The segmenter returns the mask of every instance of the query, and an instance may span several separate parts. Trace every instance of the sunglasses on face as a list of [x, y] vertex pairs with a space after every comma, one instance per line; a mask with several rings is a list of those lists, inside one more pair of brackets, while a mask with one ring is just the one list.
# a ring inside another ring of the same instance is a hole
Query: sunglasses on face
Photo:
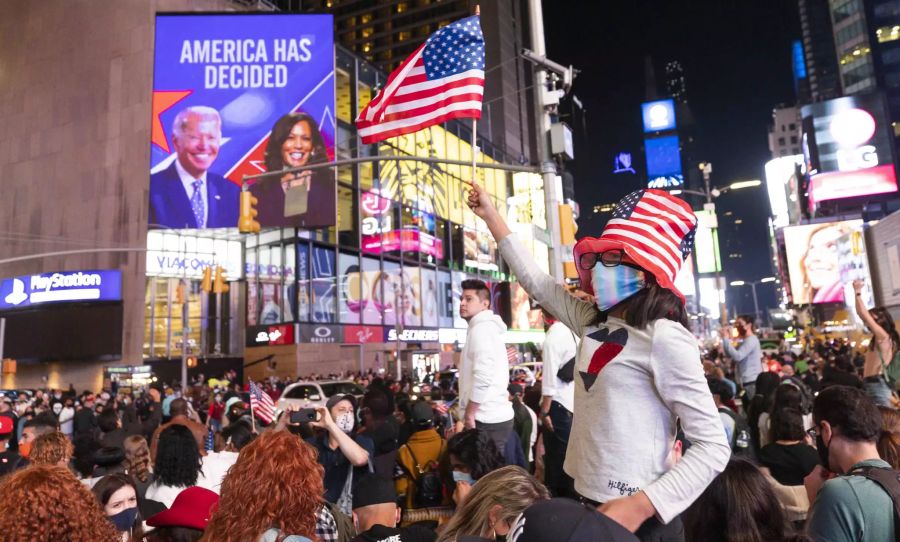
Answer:
[[593, 269], [599, 261], [605, 267], [615, 267], [622, 264], [625, 254], [623, 249], [615, 249], [597, 253], [584, 253], [579, 258], [579, 264], [582, 269], [588, 271]]

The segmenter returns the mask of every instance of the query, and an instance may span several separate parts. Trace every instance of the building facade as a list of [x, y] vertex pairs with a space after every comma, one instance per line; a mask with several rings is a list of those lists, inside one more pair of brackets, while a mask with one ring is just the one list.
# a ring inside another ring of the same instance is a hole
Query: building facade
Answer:
[[773, 158], [796, 155], [802, 152], [800, 137], [801, 133], [800, 110], [796, 107], [778, 107], [772, 110], [772, 123], [769, 127], [769, 149]]
[[[252, 376], [275, 374], [294, 376], [373, 368], [395, 370], [398, 359], [405, 369], [449, 364], [466, 331], [452, 304], [461, 279], [479, 277], [492, 284], [496, 310], [506, 315], [514, 331], [509, 342], [539, 342], [543, 333], [538, 311], [531, 310], [527, 297], [509, 278], [487, 232], [463, 202], [471, 168], [413, 161], [378, 161], [331, 168], [337, 181], [337, 225], [319, 230], [269, 229], [257, 235], [240, 235], [235, 228], [148, 231], [148, 142], [151, 138], [154, 24], [157, 12], [246, 10], [239, 2], [208, 0], [160, 0], [147, 4], [127, 2], [101, 8], [92, 2], [53, 1], [40, 4], [17, 0], [0, 7], [0, 63], [8, 67], [0, 120], [9, 129], [0, 134], [0, 166], [10, 173], [0, 203], [0, 277], [10, 277], [1, 283], [16, 285], [15, 278], [95, 270], [121, 274], [118, 298], [101, 305], [89, 300], [5, 311], [0, 305], [0, 317], [34, 316], [41, 325], [78, 318], [84, 336], [113, 337], [102, 352], [82, 356], [24, 351], [13, 371], [5, 373], [0, 387], [69, 387], [97, 389], [107, 380], [136, 372], [145, 377], [147, 365], [164, 380], [177, 380], [185, 356], [192, 374], [214, 375], [232, 367]], [[353, 120], [386, 80], [386, 73], [344, 47], [335, 48], [335, 158], [401, 156], [469, 160], [472, 156], [470, 123], [454, 122], [368, 147], [359, 144]], [[475, 176], [495, 198], [544, 268], [548, 264], [542, 184], [539, 175], [481, 168]], [[519, 154], [510, 155], [480, 134], [481, 162], [519, 163]], [[208, 292], [203, 287], [204, 270], [221, 267], [229, 283], [228, 291]], [[65, 48], [45, 35], [72, 36]]]

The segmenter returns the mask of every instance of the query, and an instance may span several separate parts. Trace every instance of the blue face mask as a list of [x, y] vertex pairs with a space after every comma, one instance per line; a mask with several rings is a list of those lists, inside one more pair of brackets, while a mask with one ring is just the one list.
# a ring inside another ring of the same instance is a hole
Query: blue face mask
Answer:
[[129, 531], [134, 525], [138, 512], [138, 508], [130, 508], [108, 517], [108, 518], [115, 526], [118, 532]]
[[462, 482], [466, 482], [470, 485], [474, 485], [476, 481], [472, 477], [470, 473], [460, 472], [462, 471], [452, 470], [452, 476], [454, 483]]
[[605, 267], [599, 261], [592, 270], [592, 281], [598, 307], [602, 312], [610, 309], [642, 290], [646, 284], [644, 272], [635, 268], [622, 264], [612, 267]]

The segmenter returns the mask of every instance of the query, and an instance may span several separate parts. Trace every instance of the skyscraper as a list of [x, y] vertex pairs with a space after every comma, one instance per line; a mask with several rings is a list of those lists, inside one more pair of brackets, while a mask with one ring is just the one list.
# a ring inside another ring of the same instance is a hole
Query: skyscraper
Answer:
[[680, 61], [676, 60], [671, 60], [665, 64], [665, 81], [666, 91], [677, 103], [687, 103], [687, 91], [683, 67]]
[[[798, 5], [801, 24], [802, 38], [802, 46], [809, 89], [809, 102], [816, 102], [831, 99], [841, 95], [841, 91], [828, 0], [799, 0]], [[798, 97], [801, 104], [807, 103], [801, 91]]]

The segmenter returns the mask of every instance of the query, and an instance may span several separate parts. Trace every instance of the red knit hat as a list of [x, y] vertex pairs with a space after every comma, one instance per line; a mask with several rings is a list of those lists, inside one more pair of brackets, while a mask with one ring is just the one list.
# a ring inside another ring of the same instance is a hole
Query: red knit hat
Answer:
[[150, 517], [147, 521], [147, 525], [155, 527], [186, 527], [201, 530], [205, 530], [211, 516], [218, 504], [219, 496], [211, 490], [197, 486], [193, 486], [185, 489], [178, 494], [169, 509], [158, 513]]
[[581, 283], [581, 289], [589, 294], [594, 295], [591, 270], [582, 268], [580, 258], [583, 254], [596, 253], [619, 249], [624, 252], [625, 260], [652, 274], [659, 285], [672, 291], [684, 302], [684, 296], [674, 285], [675, 278], [682, 264], [692, 251], [697, 222], [696, 217], [688, 204], [664, 191], [651, 189], [642, 189], [629, 194], [616, 205], [611, 218], [599, 238], [583, 238], [574, 246], [574, 259]]

